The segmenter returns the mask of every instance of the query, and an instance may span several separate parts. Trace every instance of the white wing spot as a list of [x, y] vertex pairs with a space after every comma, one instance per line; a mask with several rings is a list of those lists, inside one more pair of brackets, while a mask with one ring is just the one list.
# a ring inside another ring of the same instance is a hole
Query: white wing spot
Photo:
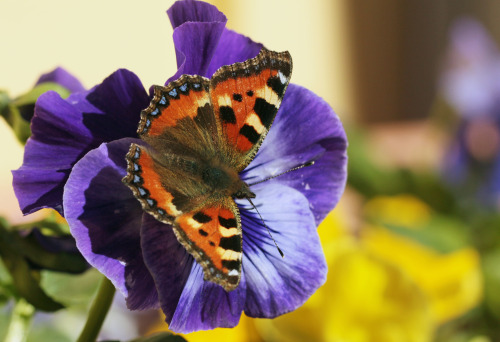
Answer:
[[287, 82], [287, 77], [280, 71], [278, 71], [278, 75], [281, 83], [284, 84]]

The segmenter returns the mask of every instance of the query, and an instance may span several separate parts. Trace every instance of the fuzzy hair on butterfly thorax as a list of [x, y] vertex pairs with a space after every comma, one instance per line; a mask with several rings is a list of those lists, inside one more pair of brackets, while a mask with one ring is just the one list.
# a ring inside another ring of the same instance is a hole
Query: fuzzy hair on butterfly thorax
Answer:
[[239, 173], [252, 161], [270, 128], [286, 91], [292, 73], [292, 61], [289, 52], [278, 53], [262, 49], [258, 56], [243, 62], [221, 67], [210, 79], [196, 75], [184, 75], [164, 87], [155, 85], [153, 98], [148, 108], [142, 111], [138, 132], [143, 143], [132, 144], [127, 155], [127, 175], [122, 180], [133, 192], [145, 211], [160, 221], [171, 225], [178, 240], [203, 268], [205, 279], [220, 285], [227, 291], [235, 290], [241, 278], [242, 262], [242, 229], [239, 211], [234, 198], [255, 198], [249, 186], [240, 179]]

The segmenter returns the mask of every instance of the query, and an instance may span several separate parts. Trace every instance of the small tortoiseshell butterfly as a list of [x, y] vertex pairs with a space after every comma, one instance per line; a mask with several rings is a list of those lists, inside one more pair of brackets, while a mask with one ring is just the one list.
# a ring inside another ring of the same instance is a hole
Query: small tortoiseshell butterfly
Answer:
[[123, 182], [131, 189], [145, 211], [161, 222], [171, 224], [178, 240], [203, 268], [205, 279], [220, 285], [227, 291], [234, 290], [238, 286], [241, 276], [242, 250], [242, 231], [239, 211], [234, 199], [256, 198], [246, 183], [238, 175], [252, 161], [270, 128], [280, 105], [291, 76], [292, 62], [289, 52], [276, 53], [262, 48], [258, 56], [243, 62], [221, 67], [210, 79], [195, 75], [184, 75], [165, 86], [154, 86], [154, 96], [149, 107], [142, 111], [138, 132], [145, 145], [132, 144], [126, 157], [128, 166]]

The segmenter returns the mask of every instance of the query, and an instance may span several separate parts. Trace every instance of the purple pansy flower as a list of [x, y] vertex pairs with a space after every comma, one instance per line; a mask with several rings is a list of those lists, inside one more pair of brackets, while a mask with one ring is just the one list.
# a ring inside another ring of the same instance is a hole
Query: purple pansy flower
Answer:
[[[39, 98], [32, 123], [33, 134], [26, 146], [24, 162], [19, 170], [14, 171], [14, 186], [23, 212], [28, 213], [47, 207], [54, 208], [65, 216], [81, 252], [88, 262], [101, 271], [126, 296], [129, 309], [143, 309], [161, 307], [172, 331], [183, 332], [236, 326], [243, 311], [250, 317], [274, 317], [293, 310], [303, 304], [325, 281], [327, 268], [316, 227], [338, 201], [344, 189], [346, 178], [346, 136], [338, 117], [322, 99], [300, 86], [290, 84], [274, 123], [254, 161], [240, 174], [243, 180], [260, 179], [311, 160], [317, 161], [314, 166], [304, 168], [252, 187], [257, 196], [254, 201], [277, 243], [287, 255], [282, 259], [256, 213], [240, 205], [243, 234], [242, 278], [237, 289], [227, 293], [221, 286], [203, 280], [203, 270], [177, 241], [170, 225], [164, 224], [145, 213], [131, 191], [121, 181], [126, 173], [125, 156], [131, 143], [140, 143], [136, 133], [141, 110], [148, 106], [150, 99], [138, 78], [128, 70], [118, 70], [90, 91], [74, 93], [65, 101], [52, 91]], [[167, 11], [173, 26], [178, 68], [172, 80], [183, 74], [197, 74], [210, 77], [219, 67], [255, 57], [263, 46], [225, 27], [227, 18], [213, 6], [205, 3], [187, 0], [177, 2]]]
[[446, 157], [444, 167], [446, 179], [454, 184], [459, 191], [468, 193], [479, 199], [483, 204], [498, 206], [500, 198], [500, 59], [500, 53], [494, 41], [483, 26], [472, 18], [460, 18], [452, 27], [450, 34], [450, 46], [447, 52], [446, 64], [441, 79], [442, 90], [445, 97], [461, 118], [456, 136]]

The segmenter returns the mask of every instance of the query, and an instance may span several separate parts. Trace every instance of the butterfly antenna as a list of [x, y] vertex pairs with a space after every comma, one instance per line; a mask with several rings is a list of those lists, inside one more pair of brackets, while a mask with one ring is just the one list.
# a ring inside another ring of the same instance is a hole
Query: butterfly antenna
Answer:
[[266, 224], [261, 215], [254, 204], [251, 200], [250, 198], [246, 198], [256, 211], [258, 214], [264, 226], [267, 230], [269, 234], [280, 254], [282, 258], [284, 258], [284, 254], [280, 248], [278, 246], [275, 240], [272, 236], [270, 231]]
[[280, 176], [285, 174], [305, 167], [314, 165], [315, 161], [310, 161], [298, 166], [278, 174], [264, 179], [254, 183], [249, 184], [249, 186], [251, 186], [262, 183]]

